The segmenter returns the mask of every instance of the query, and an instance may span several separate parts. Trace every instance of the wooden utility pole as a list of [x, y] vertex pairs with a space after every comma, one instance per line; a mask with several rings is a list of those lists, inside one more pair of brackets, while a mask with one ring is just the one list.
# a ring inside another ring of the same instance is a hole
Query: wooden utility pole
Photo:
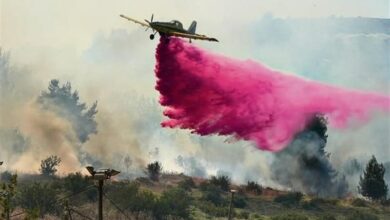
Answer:
[[69, 206], [68, 201], [65, 201], [65, 220], [73, 220], [71, 213], [71, 210]]
[[98, 209], [98, 220], [103, 220], [103, 187], [104, 181], [110, 179], [111, 177], [116, 175], [120, 173], [121, 172], [111, 169], [104, 169], [96, 170], [91, 166], [86, 167], [86, 168], [90, 174], [91, 174], [93, 179], [98, 181], [99, 200]]
[[236, 191], [237, 190], [233, 190], [229, 191], [231, 192], [231, 198], [229, 207], [228, 220], [232, 220], [232, 210], [234, 195]]
[[102, 220], [103, 220], [103, 185], [104, 181], [102, 180], [97, 181], [99, 182], [98, 188], [99, 192], [99, 205], [98, 210], [99, 208], [98, 212], [99, 212], [98, 214], [99, 218], [97, 219]]

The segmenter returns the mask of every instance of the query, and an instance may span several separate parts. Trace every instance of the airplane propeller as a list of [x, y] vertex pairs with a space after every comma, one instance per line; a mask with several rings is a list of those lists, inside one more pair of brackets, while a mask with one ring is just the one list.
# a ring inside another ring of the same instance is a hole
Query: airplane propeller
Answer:
[[[146, 19], [144, 19], [148, 24], [152, 22], [153, 22], [154, 13], [153, 15], [152, 13], [151, 20], [149, 21]], [[150, 28], [148, 27], [144, 30], [146, 31]]]
[[146, 19], [143, 20], [148, 23], [154, 22], [153, 21], [153, 19], [154, 15], [152, 13], [151, 20], [149, 21]]

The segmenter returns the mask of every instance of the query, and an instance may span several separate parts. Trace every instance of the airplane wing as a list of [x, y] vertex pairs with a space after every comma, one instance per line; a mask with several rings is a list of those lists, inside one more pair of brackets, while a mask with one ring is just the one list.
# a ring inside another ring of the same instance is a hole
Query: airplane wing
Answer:
[[211, 38], [204, 35], [195, 34], [191, 34], [176, 32], [170, 32], [167, 34], [174, 36], [186, 38], [198, 40], [203, 40], [219, 42], [216, 38]]
[[128, 20], [136, 23], [141, 25], [142, 26], [146, 27], [151, 28], [150, 25], [144, 22], [139, 21], [126, 16], [121, 14], [120, 17], [124, 18]]

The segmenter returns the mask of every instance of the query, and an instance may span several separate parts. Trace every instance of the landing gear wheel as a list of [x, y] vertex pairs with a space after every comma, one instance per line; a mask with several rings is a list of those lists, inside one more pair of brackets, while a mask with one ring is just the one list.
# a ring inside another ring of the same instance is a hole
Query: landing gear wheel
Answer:
[[151, 34], [150, 36], [150, 40], [153, 40], [155, 36], [153, 35], [155, 34]]

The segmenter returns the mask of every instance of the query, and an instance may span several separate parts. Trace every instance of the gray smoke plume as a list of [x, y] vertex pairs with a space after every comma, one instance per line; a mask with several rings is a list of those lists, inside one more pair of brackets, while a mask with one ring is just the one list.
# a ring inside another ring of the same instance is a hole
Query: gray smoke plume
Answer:
[[355, 158], [351, 159], [350, 159], [345, 162], [342, 168], [343, 173], [346, 175], [350, 176], [358, 174], [361, 174], [363, 172], [363, 168], [364, 168], [361, 162], [360, 162]]
[[389, 186], [390, 184], [390, 161], [383, 163], [385, 170], [385, 176], [384, 174], [385, 181]]
[[4, 160], [11, 161], [17, 160], [30, 146], [30, 140], [22, 134], [20, 130], [16, 128], [17, 129], [13, 129], [1, 128], [0, 126], [0, 140], [1, 152], [1, 156], [0, 160]]
[[185, 174], [190, 176], [201, 177], [206, 177], [207, 175], [205, 167], [197, 161], [195, 157], [189, 156], [191, 157], [184, 157], [180, 155], [176, 158], [176, 163], [181, 167], [183, 168]]
[[298, 134], [285, 150], [275, 154], [275, 158], [271, 165], [271, 169], [273, 174], [273, 178], [281, 184], [290, 188], [296, 190], [310, 194], [314, 194], [322, 197], [337, 196], [341, 197], [345, 195], [348, 188], [344, 176], [337, 178], [337, 173], [330, 162], [329, 158], [330, 156], [325, 150], [327, 138], [326, 131], [327, 131], [326, 122], [324, 118], [317, 116], [313, 120], [304, 131]]

